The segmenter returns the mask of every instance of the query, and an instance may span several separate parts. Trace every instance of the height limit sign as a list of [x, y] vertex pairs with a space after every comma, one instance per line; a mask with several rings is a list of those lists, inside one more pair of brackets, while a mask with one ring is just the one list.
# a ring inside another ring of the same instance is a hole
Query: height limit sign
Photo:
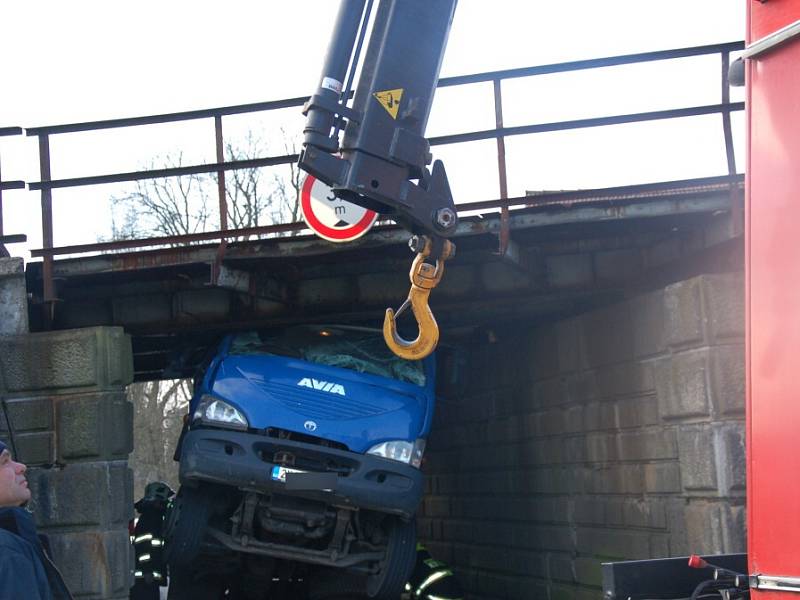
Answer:
[[332, 242], [345, 242], [354, 240], [362, 236], [372, 227], [378, 216], [376, 212], [337, 198], [330, 187], [311, 175], [307, 175], [301, 191], [301, 206], [303, 219], [314, 232], [321, 237]]

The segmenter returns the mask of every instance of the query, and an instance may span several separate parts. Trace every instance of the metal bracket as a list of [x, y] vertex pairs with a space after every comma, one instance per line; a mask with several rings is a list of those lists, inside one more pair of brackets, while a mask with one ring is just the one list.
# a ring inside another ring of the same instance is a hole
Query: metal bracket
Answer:
[[525, 254], [520, 246], [511, 238], [507, 239], [504, 251], [497, 254], [502, 262], [511, 265], [522, 273], [526, 273], [529, 271]]
[[766, 591], [800, 592], [800, 577], [779, 576], [765, 575], [750, 575], [750, 588]]
[[351, 512], [342, 508], [338, 508], [337, 511], [335, 530], [329, 547], [336, 551], [340, 551], [343, 550], [342, 542], [343, 542], [347, 526], [349, 525], [352, 514]]
[[335, 99], [319, 94], [315, 94], [309, 98], [304, 105], [302, 111], [302, 115], [307, 115], [310, 109], [320, 108], [338, 116], [343, 117], [349, 121], [360, 122], [362, 118], [362, 114], [356, 111]]
[[800, 36], [800, 19], [780, 29], [752, 44], [745, 49], [741, 55], [741, 59], [754, 59], [774, 49], [778, 46], [799, 36]]
[[210, 281], [210, 285], [215, 286], [218, 284], [222, 267], [222, 265], [227, 248], [227, 241], [223, 238], [220, 242], [217, 248], [215, 259], [211, 264]]
[[245, 546], [247, 540], [253, 537], [253, 524], [255, 515], [255, 511], [258, 503], [258, 496], [254, 493], [247, 493], [244, 500], [242, 514], [242, 521], [240, 524], [240, 542]]

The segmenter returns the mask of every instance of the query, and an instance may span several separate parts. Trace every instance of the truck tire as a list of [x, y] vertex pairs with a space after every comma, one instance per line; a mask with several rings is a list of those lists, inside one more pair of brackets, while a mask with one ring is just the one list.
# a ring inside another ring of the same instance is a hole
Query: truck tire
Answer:
[[212, 500], [202, 490], [182, 487], [175, 498], [166, 516], [165, 537], [166, 544], [165, 551], [165, 559], [170, 567], [180, 568], [189, 566], [198, 555], [200, 551], [212, 511]]
[[396, 600], [404, 590], [405, 584], [409, 579], [414, 567], [416, 556], [416, 522], [412, 519], [406, 523], [397, 517], [388, 517], [388, 539], [386, 553], [384, 559], [380, 564], [380, 572], [367, 576], [366, 591], [368, 597], [380, 600]]
[[225, 590], [223, 584], [218, 579], [207, 576], [203, 577], [187, 568], [173, 568], [170, 573], [167, 600], [224, 600], [225, 596]]

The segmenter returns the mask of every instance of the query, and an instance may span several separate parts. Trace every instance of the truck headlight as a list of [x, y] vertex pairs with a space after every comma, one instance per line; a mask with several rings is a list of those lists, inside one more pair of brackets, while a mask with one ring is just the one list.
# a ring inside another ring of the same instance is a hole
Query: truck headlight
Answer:
[[420, 438], [413, 442], [401, 440], [383, 442], [374, 446], [367, 451], [367, 454], [374, 455], [408, 464], [417, 468], [420, 467], [425, 447], [425, 440]]
[[193, 420], [200, 419], [202, 422], [237, 429], [247, 429], [249, 424], [244, 415], [237, 409], [223, 400], [207, 394], [205, 394], [201, 397], [193, 416]]

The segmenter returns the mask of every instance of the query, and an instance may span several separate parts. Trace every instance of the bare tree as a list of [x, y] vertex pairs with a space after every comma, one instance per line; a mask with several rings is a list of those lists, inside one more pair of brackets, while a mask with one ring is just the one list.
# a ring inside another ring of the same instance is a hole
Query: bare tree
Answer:
[[191, 388], [189, 380], [171, 380], [134, 383], [128, 387], [127, 394], [134, 407], [134, 450], [131, 458], [134, 474], [134, 490], [135, 498], [141, 497], [146, 484], [153, 481], [164, 481], [177, 490], [178, 478], [177, 462], [172, 461], [182, 424], [182, 419], [187, 409]]
[[[137, 181], [134, 190], [124, 195], [112, 197], [112, 239], [127, 239], [157, 235], [174, 236], [219, 229], [220, 225], [216, 199], [218, 175], [214, 173]], [[288, 175], [275, 168], [270, 172], [263, 168], [250, 168], [227, 171], [225, 177], [225, 190], [228, 228], [232, 229], [254, 227], [276, 223], [294, 222], [299, 218], [301, 173], [295, 164], [289, 164]], [[227, 142], [224, 156], [228, 162], [268, 155], [268, 145], [251, 130], [240, 143]], [[182, 152], [164, 159], [152, 161], [148, 169], [179, 167], [183, 165]], [[295, 154], [297, 146], [282, 129], [283, 151], [287, 154]]]
[[[266, 219], [264, 213], [271, 203], [272, 197], [263, 195], [265, 186], [262, 180], [262, 174], [260, 169], [238, 169], [226, 172], [226, 184], [225, 188], [229, 227], [236, 228], [246, 228], [260, 226]], [[226, 145], [225, 150], [226, 160], [231, 161], [240, 160], [263, 155], [262, 142], [250, 132], [247, 133], [244, 146], [235, 146], [229, 141]], [[215, 174], [211, 177], [216, 183], [219, 176]]]
[[[296, 222], [299, 217], [302, 174], [296, 164], [292, 163], [272, 171], [272, 176], [266, 179], [264, 169], [240, 169], [226, 172], [226, 200], [228, 211], [228, 222], [230, 228], [254, 227], [276, 223]], [[227, 143], [225, 149], [226, 160], [233, 161], [268, 155], [268, 149], [263, 141], [249, 131], [242, 144]], [[282, 128], [283, 152], [288, 155], [297, 154], [297, 143], [288, 136]], [[214, 173], [211, 177], [217, 184], [218, 178]], [[288, 167], [288, 177], [285, 171]]]
[[[156, 235], [172, 236], [183, 235], [205, 231], [209, 226], [213, 227], [214, 215], [209, 206], [210, 177], [204, 174], [194, 174], [185, 176], [156, 179], [138, 180], [134, 190], [125, 195], [111, 197], [112, 211], [112, 239], [126, 239]], [[152, 161], [147, 169], [166, 168], [175, 168], [183, 166], [183, 155], [180, 151], [176, 155]]]
[[[293, 162], [288, 164], [289, 174], [288, 178], [275, 175], [278, 196], [281, 200], [280, 214], [284, 218], [284, 222], [297, 222], [300, 217], [300, 209], [301, 205], [300, 198], [303, 182], [305, 176], [296, 163]], [[298, 154], [298, 141], [294, 138], [290, 138], [282, 128], [283, 139], [284, 141], [283, 147], [285, 154], [290, 155]]]

